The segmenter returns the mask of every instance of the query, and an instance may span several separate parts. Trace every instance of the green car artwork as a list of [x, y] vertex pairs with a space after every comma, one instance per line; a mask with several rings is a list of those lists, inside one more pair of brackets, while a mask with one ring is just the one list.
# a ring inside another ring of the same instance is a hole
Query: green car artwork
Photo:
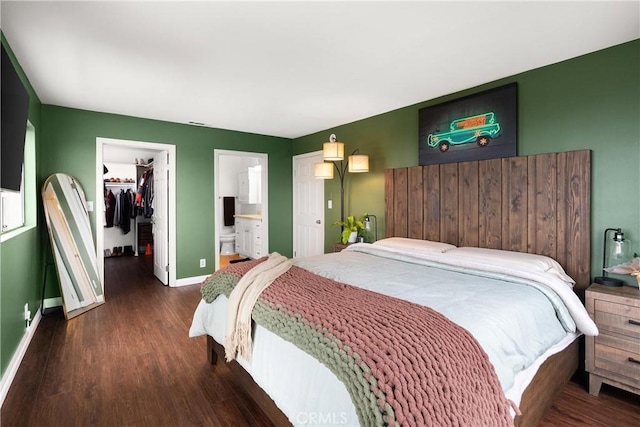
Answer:
[[499, 123], [496, 121], [494, 112], [487, 112], [482, 114], [456, 119], [450, 123], [449, 130], [442, 132], [438, 130], [428, 135], [427, 140], [428, 146], [435, 148], [437, 146], [442, 153], [448, 151], [451, 145], [455, 145], [469, 143], [475, 141], [479, 147], [483, 147], [488, 145], [491, 139], [496, 137], [499, 133], [501, 128]]

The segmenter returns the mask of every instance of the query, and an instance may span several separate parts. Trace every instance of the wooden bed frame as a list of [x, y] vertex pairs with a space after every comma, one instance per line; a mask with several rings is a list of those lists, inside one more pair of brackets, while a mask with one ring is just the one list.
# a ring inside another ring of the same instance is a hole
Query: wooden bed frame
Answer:
[[[405, 237], [450, 243], [459, 246], [472, 246], [516, 251], [545, 255], [556, 259], [576, 282], [575, 291], [582, 300], [590, 281], [590, 150], [577, 151], [394, 169], [385, 171], [385, 237]], [[523, 394], [520, 408], [522, 415], [515, 418], [515, 425], [521, 427], [538, 425], [564, 385], [579, 368], [579, 340], [575, 340], [570, 346], [545, 361]], [[249, 396], [257, 403], [274, 424], [279, 426], [290, 425], [288, 419], [236, 361], [227, 364]], [[224, 361], [224, 348], [209, 336], [207, 342], [208, 361], [215, 365], [218, 354]]]
[[[515, 425], [519, 427], [535, 427], [539, 425], [545, 414], [552, 405], [561, 390], [562, 386], [568, 382], [578, 368], [579, 347], [577, 339], [565, 350], [552, 356], [543, 363], [533, 380], [523, 394], [521, 403], [519, 407], [523, 415], [516, 417]], [[250, 375], [237, 361], [226, 362], [228, 367], [233, 374], [236, 380], [250, 398], [256, 403], [275, 426], [292, 426], [287, 417], [280, 410], [266, 392], [255, 383]], [[208, 362], [214, 366], [219, 358], [224, 361], [225, 357], [224, 347], [215, 341], [211, 336], [207, 336]]]

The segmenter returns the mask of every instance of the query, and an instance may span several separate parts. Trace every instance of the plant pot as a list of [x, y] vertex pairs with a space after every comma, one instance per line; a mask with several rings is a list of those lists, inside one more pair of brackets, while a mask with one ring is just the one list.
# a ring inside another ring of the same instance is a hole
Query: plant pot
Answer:
[[348, 243], [355, 243], [357, 239], [357, 235], [358, 235], [357, 231], [352, 231], [348, 239]]

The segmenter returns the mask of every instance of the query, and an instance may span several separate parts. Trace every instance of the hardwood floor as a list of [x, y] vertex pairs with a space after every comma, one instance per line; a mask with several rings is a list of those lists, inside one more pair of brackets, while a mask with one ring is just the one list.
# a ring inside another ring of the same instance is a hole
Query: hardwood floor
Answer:
[[[188, 339], [188, 331], [194, 310], [200, 299], [199, 285], [176, 288], [163, 287], [152, 275], [151, 256], [106, 258], [105, 304], [67, 322], [60, 309], [49, 313], [42, 319], [0, 412], [0, 425], [5, 426], [110, 426], [133, 425], [174, 426], [191, 425], [234, 426], [271, 426], [262, 412], [235, 382], [224, 362], [212, 367], [206, 363], [206, 338]], [[598, 398], [588, 395], [585, 385], [578, 380], [567, 385], [544, 421], [542, 426], [640, 426], [640, 404], [637, 396], [604, 386]]]
[[106, 258], [105, 304], [67, 322], [60, 309], [43, 317], [2, 408], [0, 422], [2, 426], [84, 426], [95, 425], [110, 426], [133, 425], [174, 426], [182, 425], [247, 426], [267, 426], [271, 424], [256, 405], [251, 402], [235, 384], [229, 371], [223, 363], [213, 367], [206, 362], [206, 337], [188, 338], [188, 331], [195, 308], [200, 300], [199, 285], [176, 288], [165, 287], [152, 276], [152, 256]]
[[598, 397], [588, 394], [588, 390], [586, 374], [578, 375], [566, 385], [551, 409], [541, 424], [542, 427], [570, 426], [591, 427], [625, 427], [640, 426], [640, 397], [628, 392], [604, 384]]

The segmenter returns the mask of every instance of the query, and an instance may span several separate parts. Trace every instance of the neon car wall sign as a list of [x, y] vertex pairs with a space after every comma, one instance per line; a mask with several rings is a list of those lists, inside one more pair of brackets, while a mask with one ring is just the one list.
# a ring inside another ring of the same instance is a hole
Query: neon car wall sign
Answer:
[[442, 132], [437, 130], [427, 136], [427, 146], [437, 148], [442, 152], [448, 151], [451, 145], [466, 144], [464, 143], [476, 142], [478, 146], [483, 147], [488, 145], [491, 139], [499, 135], [501, 129], [500, 125], [496, 120], [494, 112], [488, 112], [477, 115], [456, 119], [450, 122], [449, 130]]

